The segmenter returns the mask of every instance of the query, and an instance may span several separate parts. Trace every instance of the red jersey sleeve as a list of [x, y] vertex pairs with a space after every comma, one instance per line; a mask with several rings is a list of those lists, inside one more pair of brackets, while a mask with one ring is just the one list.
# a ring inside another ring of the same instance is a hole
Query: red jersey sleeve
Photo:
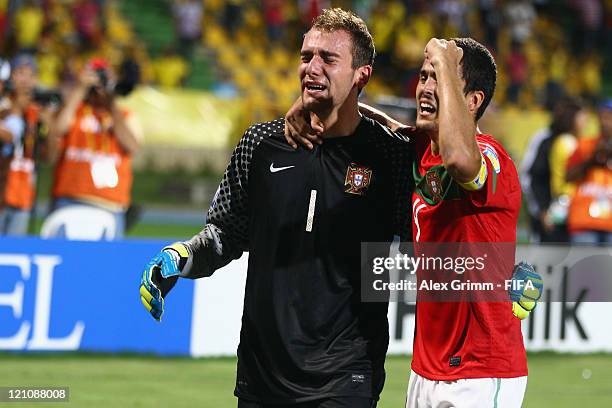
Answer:
[[517, 171], [513, 161], [500, 143], [492, 137], [488, 135], [477, 135], [477, 139], [480, 150], [487, 168], [487, 177], [484, 185], [480, 190], [472, 191], [465, 190], [468, 199], [475, 205], [479, 207], [505, 208], [516, 206], [517, 195], [520, 207], [520, 185]]

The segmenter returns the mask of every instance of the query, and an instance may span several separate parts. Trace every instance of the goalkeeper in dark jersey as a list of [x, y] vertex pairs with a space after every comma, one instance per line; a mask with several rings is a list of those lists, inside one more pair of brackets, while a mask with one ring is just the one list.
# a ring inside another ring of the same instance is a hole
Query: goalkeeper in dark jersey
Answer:
[[194, 279], [207, 276], [248, 251], [249, 259], [240, 339], [235, 393], [240, 408], [273, 406], [370, 408], [375, 406], [384, 383], [384, 361], [388, 343], [387, 302], [367, 303], [361, 301], [361, 242], [391, 242], [395, 234], [407, 241], [410, 237], [409, 206], [413, 182], [411, 175], [413, 148], [406, 138], [392, 133], [385, 127], [358, 114], [358, 96], [370, 78], [375, 54], [372, 38], [364, 22], [352, 13], [330, 8], [317, 18], [304, 38], [299, 71], [303, 105], [330, 126], [323, 135], [324, 142], [311, 151], [303, 148], [293, 149], [284, 138], [284, 119], [255, 125], [247, 130], [234, 152], [208, 213], [207, 223], [201, 232], [189, 240], [166, 247], [146, 266], [140, 291], [144, 305], [157, 320], [161, 319], [166, 295], [179, 277]]

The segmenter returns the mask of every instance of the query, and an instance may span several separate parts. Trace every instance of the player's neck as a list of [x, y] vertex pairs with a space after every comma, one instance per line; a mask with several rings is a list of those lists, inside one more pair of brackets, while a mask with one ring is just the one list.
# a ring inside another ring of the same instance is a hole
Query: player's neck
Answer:
[[323, 138], [329, 138], [347, 136], [352, 135], [355, 131], [361, 119], [357, 103], [346, 103], [331, 110], [328, 115], [321, 117], [323, 122], [325, 131], [322, 135]]
[[430, 144], [432, 155], [436, 156], [439, 155], [439, 141], [438, 139], [439, 135], [437, 131], [438, 130], [434, 131], [431, 130], [426, 132], [426, 133], [430, 140]]

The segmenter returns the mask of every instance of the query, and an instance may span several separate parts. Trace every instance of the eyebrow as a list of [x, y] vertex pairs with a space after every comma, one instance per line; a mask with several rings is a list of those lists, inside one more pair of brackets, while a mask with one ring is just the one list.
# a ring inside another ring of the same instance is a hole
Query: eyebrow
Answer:
[[435, 79], [436, 77], [435, 70], [431, 69], [432, 70], [429, 70], [422, 68], [419, 73], [419, 76], [425, 75], [427, 76], [431, 76]]
[[[334, 57], [339, 58], [341, 55], [338, 53], [331, 51], [324, 50], [320, 50], [319, 53], [323, 58], [330, 57]], [[308, 50], [303, 50], [299, 53], [303, 56], [307, 56], [315, 53], [311, 50], [307, 49]]]
[[324, 57], [340, 57], [340, 54], [332, 51], [322, 50], [321, 49], [320, 54]]

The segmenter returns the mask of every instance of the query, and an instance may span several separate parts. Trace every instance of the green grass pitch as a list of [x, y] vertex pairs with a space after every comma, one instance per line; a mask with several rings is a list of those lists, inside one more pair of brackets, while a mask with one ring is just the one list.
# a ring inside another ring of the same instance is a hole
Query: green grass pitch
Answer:
[[[166, 358], [150, 356], [69, 354], [53, 355], [0, 354], [0, 386], [70, 386], [70, 403], [0, 403], [0, 406], [19, 407], [117, 407], [162, 407], [184, 408], [198, 407], [213, 408], [236, 407], [236, 401], [233, 395], [235, 368], [235, 359], [229, 358], [208, 359]], [[584, 408], [612, 406], [612, 355], [601, 354], [573, 355], [540, 353], [528, 355], [530, 373], [524, 407], [574, 407]], [[408, 377], [410, 357], [394, 357], [387, 358], [387, 381], [378, 408], [403, 408]]]

